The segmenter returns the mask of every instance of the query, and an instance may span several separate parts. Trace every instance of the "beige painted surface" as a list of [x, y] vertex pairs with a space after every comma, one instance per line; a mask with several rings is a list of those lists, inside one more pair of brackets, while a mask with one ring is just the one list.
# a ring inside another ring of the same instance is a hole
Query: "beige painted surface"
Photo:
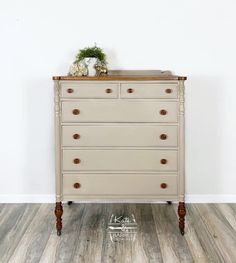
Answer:
[[[63, 150], [63, 170], [81, 171], [86, 170], [96, 171], [97, 170], [103, 170], [110, 171], [108, 170], [125, 171], [136, 171], [134, 170], [143, 171], [177, 171], [177, 150], [119, 150], [99, 150], [101, 149], [91, 150], [83, 149], [81, 150]], [[75, 165], [73, 161], [77, 158], [80, 159], [80, 163]], [[161, 159], [167, 159], [167, 164], [161, 164]]]
[[[155, 147], [177, 147], [178, 131], [178, 126], [152, 125], [140, 125], [136, 126], [132, 125], [99, 125], [84, 125], [62, 126], [62, 146], [71, 146], [75, 147], [88, 146], [97, 146], [101, 147], [106, 146], [131, 146], [136, 147], [140, 146]], [[74, 139], [73, 135], [77, 134], [81, 137], [78, 139]], [[164, 140], [159, 137], [164, 134], [168, 137]]]
[[[152, 200], [163, 200], [184, 201], [185, 188], [184, 161], [184, 81], [173, 82], [163, 81], [159, 82], [145, 81], [136, 82], [122, 81], [114, 81], [110, 82], [102, 81], [91, 82], [71, 81], [57, 81], [55, 85], [56, 154], [56, 183], [57, 201], [70, 200], [104, 200], [109, 199], [114, 200], [135, 200], [139, 201]], [[169, 187], [164, 190], [158, 187], [163, 178]], [[72, 185], [76, 180], [84, 187], [77, 191]], [[167, 134], [167, 140], [160, 140], [161, 134]], [[73, 109], [79, 109], [79, 115], [73, 115]], [[167, 110], [167, 115], [161, 115], [159, 110]], [[74, 139], [73, 134], [80, 134], [80, 139]], [[167, 164], [161, 164], [160, 159], [167, 159]], [[79, 164], [73, 163], [76, 158], [81, 159]], [[127, 88], [132, 88], [134, 92], [128, 93]], [[67, 92], [68, 88], [74, 89], [72, 93]], [[111, 93], [106, 92], [107, 88], [113, 89]], [[172, 91], [171, 93], [165, 92], [169, 87]]]
[[60, 128], [61, 120], [61, 116], [60, 97], [60, 88], [59, 81], [55, 81], [54, 84], [54, 124], [55, 144], [55, 169], [56, 181], [55, 179], [56, 187], [56, 201], [58, 202], [62, 200], [62, 185], [61, 166], [61, 126]]
[[[150, 101], [119, 100], [77, 100], [76, 102], [72, 101], [62, 101], [62, 122], [132, 122], [177, 122], [178, 104], [177, 102]], [[73, 115], [73, 109], [79, 109], [80, 113], [77, 115]], [[159, 111], [163, 109], [167, 111], [167, 115], [161, 115]]]
[[[162, 175], [156, 174], [127, 174], [123, 173], [123, 174], [82, 174], [75, 175], [69, 174], [64, 174], [63, 179], [63, 193], [66, 197], [66, 195], [118, 195], [140, 195], [145, 197], [145, 195], [177, 195], [177, 176], [169, 174]], [[74, 184], [78, 182], [81, 184], [81, 187], [77, 189], [74, 188]], [[163, 183], [167, 183], [167, 189], [162, 189], [160, 185]]]
[[[118, 89], [119, 85], [116, 83], [89, 83], [70, 81], [61, 82], [62, 97], [65, 98], [117, 98], [118, 96]], [[73, 89], [73, 93], [68, 93], [67, 90], [69, 89]], [[107, 93], [105, 89], [111, 89], [111, 93]]]
[[[130, 82], [132, 83], [127, 83], [121, 84], [121, 98], [159, 98], [164, 99], [177, 98], [178, 94], [178, 82], [174, 83], [160, 83], [162, 84], [154, 83], [134, 83]], [[133, 91], [132, 93], [128, 93], [128, 89], [132, 89]], [[170, 91], [172, 92], [168, 93], [165, 91], [168, 89], [172, 90]]]
[[179, 84], [179, 95], [180, 93], [179, 100], [179, 146], [180, 144], [179, 151], [179, 181], [178, 183], [179, 201], [182, 201], [181, 202], [185, 201], [185, 106], [184, 104], [185, 100], [184, 96], [185, 90], [184, 81], [180, 81]]

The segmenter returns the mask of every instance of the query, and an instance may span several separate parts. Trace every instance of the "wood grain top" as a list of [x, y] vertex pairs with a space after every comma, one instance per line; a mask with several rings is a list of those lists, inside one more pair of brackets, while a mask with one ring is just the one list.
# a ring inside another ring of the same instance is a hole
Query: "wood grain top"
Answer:
[[109, 70], [108, 75], [94, 76], [95, 77], [81, 76], [76, 77], [74, 76], [53, 76], [53, 80], [74, 80], [87, 81], [100, 80], [104, 81], [109, 80], [139, 80], [186, 80], [187, 78], [186, 76], [182, 76], [172, 75], [170, 71], [152, 70]]

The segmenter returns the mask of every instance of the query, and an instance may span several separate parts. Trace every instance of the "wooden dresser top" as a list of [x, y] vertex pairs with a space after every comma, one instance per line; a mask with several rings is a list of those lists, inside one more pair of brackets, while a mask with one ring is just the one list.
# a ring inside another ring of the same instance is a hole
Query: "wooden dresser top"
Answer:
[[122, 81], [131, 80], [186, 80], [187, 78], [186, 76], [182, 76], [172, 75], [170, 71], [152, 70], [110, 70], [107, 75], [95, 76], [94, 77], [82, 76], [77, 77], [73, 76], [53, 76], [53, 80], [74, 80], [87, 81], [100, 80], [104, 81], [109, 80], [118, 80]]

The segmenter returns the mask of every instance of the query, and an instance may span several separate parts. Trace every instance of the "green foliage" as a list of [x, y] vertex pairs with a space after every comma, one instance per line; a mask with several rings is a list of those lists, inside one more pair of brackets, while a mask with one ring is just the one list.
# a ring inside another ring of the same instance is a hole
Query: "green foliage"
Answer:
[[84, 58], [89, 57], [93, 57], [98, 59], [101, 63], [105, 65], [107, 63], [106, 60], [106, 55], [103, 50], [95, 45], [94, 47], [87, 47], [83, 49], [80, 49], [79, 52], [76, 57], [76, 61], [82, 61]]

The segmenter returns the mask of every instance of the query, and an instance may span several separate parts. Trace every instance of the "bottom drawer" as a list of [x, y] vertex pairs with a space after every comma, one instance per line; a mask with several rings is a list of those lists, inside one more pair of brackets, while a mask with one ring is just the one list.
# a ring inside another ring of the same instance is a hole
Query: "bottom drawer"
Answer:
[[111, 196], [115, 195], [122, 196], [130, 196], [134, 195], [138, 196], [165, 195], [177, 195], [177, 175], [169, 174], [159, 175], [161, 174], [63, 174], [63, 196], [103, 196], [107, 195]]

